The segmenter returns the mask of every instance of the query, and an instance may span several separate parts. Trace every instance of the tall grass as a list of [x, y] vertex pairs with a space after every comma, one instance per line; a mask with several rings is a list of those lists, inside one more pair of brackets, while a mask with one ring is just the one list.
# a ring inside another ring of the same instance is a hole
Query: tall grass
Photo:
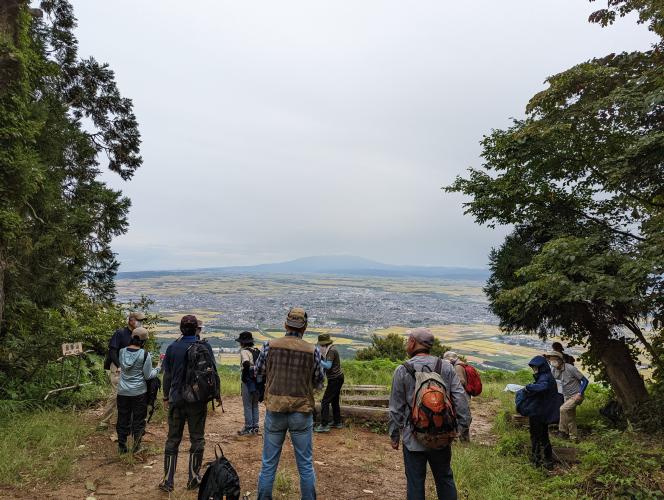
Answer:
[[0, 485], [20, 485], [26, 482], [45, 481], [53, 482], [64, 479], [69, 475], [75, 458], [81, 451], [78, 447], [93, 430], [92, 426], [84, 421], [79, 414], [57, 410], [18, 413], [0, 420]]

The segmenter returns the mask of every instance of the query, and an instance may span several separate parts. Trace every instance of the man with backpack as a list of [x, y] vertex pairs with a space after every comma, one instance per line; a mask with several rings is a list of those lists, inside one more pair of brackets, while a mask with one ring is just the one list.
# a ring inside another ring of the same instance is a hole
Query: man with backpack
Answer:
[[259, 388], [255, 373], [254, 367], [260, 353], [259, 349], [254, 347], [254, 343], [252, 333], [248, 331], [243, 331], [236, 340], [241, 346], [240, 354], [241, 374], [241, 394], [243, 403], [244, 417], [244, 428], [237, 433], [241, 436], [259, 434], [259, 410], [258, 406], [259, 398]]
[[451, 363], [463, 387], [467, 397], [469, 410], [468, 419], [468, 426], [463, 428], [459, 427], [459, 440], [463, 442], [470, 442], [470, 437], [469, 427], [472, 422], [472, 414], [470, 408], [471, 396], [478, 396], [481, 392], [482, 388], [481, 379], [478, 371], [473, 367], [463, 362], [454, 351], [446, 351], [443, 358]]
[[148, 329], [140, 327], [133, 330], [129, 346], [120, 350], [119, 355], [121, 374], [117, 392], [117, 403], [118, 415], [116, 428], [117, 429], [119, 454], [128, 453], [127, 442], [130, 431], [133, 437], [132, 453], [137, 453], [140, 449], [141, 442], [146, 426], [148, 381], [157, 377], [160, 371], [160, 367], [153, 368], [150, 353], [143, 348], [148, 338]]
[[186, 489], [196, 489], [200, 483], [200, 470], [202, 463], [205, 442], [204, 437], [207, 412], [207, 403], [215, 399], [221, 404], [219, 381], [212, 349], [208, 342], [198, 340], [196, 336], [198, 325], [197, 318], [193, 315], [186, 315], [181, 318], [180, 327], [182, 337], [168, 347], [163, 363], [163, 381], [164, 407], [168, 412], [168, 436], [165, 446], [164, 469], [164, 477], [158, 488], [169, 493], [174, 490], [174, 477], [177, 463], [178, 451], [186, 422], [191, 443], [189, 458], [189, 477]]
[[322, 388], [324, 376], [319, 347], [301, 339], [307, 327], [307, 313], [301, 308], [292, 308], [288, 313], [285, 325], [286, 333], [284, 337], [265, 343], [256, 364], [257, 376], [266, 375], [265, 397], [266, 413], [265, 418], [262, 463], [258, 481], [258, 500], [272, 500], [272, 490], [283, 445], [287, 431], [290, 435], [300, 479], [300, 495], [303, 500], [316, 500], [315, 480], [316, 481], [313, 465], [313, 435], [314, 389]]
[[407, 500], [424, 500], [427, 462], [431, 468], [439, 499], [452, 500], [458, 498], [451, 467], [451, 444], [456, 436], [458, 427], [467, 428], [469, 424], [468, 401], [464, 390], [454, 369], [450, 363], [429, 354], [434, 342], [434, 336], [428, 328], [411, 329], [407, 344], [407, 353], [411, 357], [394, 371], [389, 406], [390, 414], [389, 431], [393, 449], [398, 450], [401, 437], [403, 444], [404, 465], [407, 481]]
[[119, 351], [129, 345], [131, 340], [133, 330], [142, 326], [142, 322], [145, 318], [145, 314], [141, 312], [131, 312], [128, 317], [126, 326], [115, 331], [113, 335], [109, 341], [107, 354], [104, 363], [104, 369], [108, 371], [113, 393], [106, 406], [102, 414], [98, 428], [100, 430], [105, 430], [109, 427], [110, 421], [117, 408], [117, 388], [120, 378], [120, 370]]

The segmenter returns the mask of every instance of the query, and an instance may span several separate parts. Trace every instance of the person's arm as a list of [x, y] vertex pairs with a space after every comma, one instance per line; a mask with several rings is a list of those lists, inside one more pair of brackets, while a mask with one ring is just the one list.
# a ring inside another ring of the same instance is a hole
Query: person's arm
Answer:
[[573, 376], [578, 380], [580, 384], [579, 395], [583, 398], [586, 389], [589, 384], [589, 380], [580, 372], [580, 370], [572, 365], [568, 365], [566, 369], [570, 369]]
[[389, 420], [388, 431], [393, 449], [398, 449], [400, 440], [401, 429], [405, 426], [405, 421], [408, 410], [405, 389], [404, 376], [409, 376], [403, 367], [399, 366], [395, 370], [392, 381], [391, 393], [389, 400]]
[[315, 389], [322, 389], [324, 381], [325, 376], [324, 369], [322, 363], [322, 359], [319, 347], [316, 345], [314, 352], [314, 368], [312, 376], [313, 385]]
[[[526, 385], [525, 389], [529, 392], [534, 393], [543, 392], [548, 390], [549, 386], [546, 376], [541, 376], [536, 382]], [[553, 375], [550, 376], [553, 378]]]
[[266, 342], [263, 346], [255, 364], [255, 371], [257, 378], [258, 376], [265, 377], [267, 357], [269, 350], [269, 342]]
[[443, 369], [444, 373], [443, 378], [448, 387], [450, 395], [456, 414], [458, 425], [463, 429], [468, 429], [470, 424], [470, 410], [468, 404], [468, 399], [466, 395], [466, 392], [454, 368], [450, 365], [448, 370]]
[[160, 371], [160, 367], [153, 368], [152, 365], [151, 354], [146, 351], [146, 356], [144, 361], [143, 370], [144, 379], [149, 380], [154, 378], [158, 375]]
[[120, 367], [119, 354], [119, 350], [116, 348], [110, 347], [109, 350], [109, 356], [111, 361], [115, 366], [119, 368]]
[[170, 392], [172, 377], [172, 352], [170, 346], [167, 350], [165, 357], [162, 364], [163, 366], [163, 400], [168, 402]]

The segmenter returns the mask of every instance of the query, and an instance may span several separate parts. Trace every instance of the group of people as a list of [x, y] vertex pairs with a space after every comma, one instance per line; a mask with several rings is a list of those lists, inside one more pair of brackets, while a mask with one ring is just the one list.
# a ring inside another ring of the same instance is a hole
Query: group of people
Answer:
[[[286, 434], [290, 435], [300, 479], [301, 499], [316, 499], [316, 481], [313, 463], [313, 432], [324, 432], [343, 427], [339, 401], [344, 378], [339, 355], [329, 334], [319, 335], [317, 345], [302, 340], [308, 324], [307, 313], [301, 308], [291, 308], [286, 316], [284, 336], [264, 343], [261, 349], [256, 347], [251, 332], [242, 332], [236, 340], [240, 345], [241, 391], [244, 413], [244, 426], [237, 434], [244, 436], [259, 435], [259, 402], [264, 402], [266, 410], [264, 423], [261, 468], [258, 480], [258, 499], [270, 499]], [[185, 315], [180, 322], [181, 337], [169, 345], [163, 358], [154, 369], [150, 353], [143, 348], [149, 334], [142, 325], [143, 313], [130, 313], [126, 327], [115, 332], [109, 343], [109, 351], [106, 362], [117, 396], [105, 409], [101, 425], [107, 427], [115, 405], [118, 409], [117, 430], [119, 453], [128, 453], [128, 437], [133, 436], [131, 451], [139, 451], [145, 427], [147, 381], [163, 373], [163, 405], [168, 413], [168, 435], [164, 449], [164, 476], [158, 487], [165, 492], [173, 491], [180, 442], [187, 423], [191, 443], [189, 458], [187, 489], [195, 489], [200, 485], [208, 400], [215, 399], [221, 404], [219, 381], [211, 345], [200, 339], [201, 323], [194, 315]], [[431, 355], [435, 337], [428, 328], [410, 330], [406, 347], [409, 359], [394, 371], [389, 402], [389, 435], [393, 450], [402, 448], [408, 500], [424, 500], [427, 463], [431, 469], [439, 498], [456, 499], [457, 495], [451, 465], [451, 443], [457, 435], [463, 442], [470, 439], [471, 412], [465, 364], [456, 353], [449, 351], [441, 358]], [[547, 426], [553, 421], [560, 422], [560, 433], [576, 439], [575, 407], [582, 402], [587, 381], [574, 365], [561, 348], [531, 359], [535, 381], [524, 389], [529, 409], [534, 463], [549, 465], [552, 460]], [[209, 363], [207, 379], [211, 387], [206, 396], [192, 397], [187, 371], [193, 351], [199, 366]], [[326, 377], [327, 385], [321, 404], [320, 424], [314, 427], [315, 391], [322, 389]], [[428, 417], [425, 424], [413, 420]], [[559, 401], [559, 387], [565, 404]]]
[[575, 441], [579, 439], [576, 420], [576, 409], [583, 401], [589, 381], [574, 364], [575, 358], [564, 352], [562, 344], [554, 342], [550, 351], [543, 355], [536, 356], [528, 363], [533, 372], [534, 381], [517, 394], [517, 411], [522, 415], [529, 417], [529, 424], [531, 443], [531, 461], [536, 466], [543, 466], [548, 469], [553, 469], [553, 451], [549, 436], [549, 425], [558, 424], [558, 437]]

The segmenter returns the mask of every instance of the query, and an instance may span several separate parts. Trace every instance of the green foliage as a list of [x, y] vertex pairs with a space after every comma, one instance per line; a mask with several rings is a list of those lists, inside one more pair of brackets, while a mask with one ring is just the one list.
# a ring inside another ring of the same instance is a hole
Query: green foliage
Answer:
[[[509, 224], [516, 227], [500, 248], [490, 253], [492, 275], [486, 287], [491, 309], [498, 315], [505, 330], [537, 333], [544, 338], [554, 332], [574, 344], [589, 347], [583, 364], [594, 369], [597, 377], [610, 381], [617, 396], [626, 407], [634, 406], [649, 397], [634, 364], [639, 353], [648, 356], [661, 374], [664, 305], [664, 101], [663, 52], [656, 47], [649, 51], [615, 54], [585, 62], [547, 79], [549, 87], [532, 98], [526, 109], [527, 117], [505, 130], [495, 130], [483, 139], [483, 169], [471, 169], [467, 178], [459, 178], [446, 190], [461, 192], [472, 197], [465, 209], [481, 224]], [[656, 34], [663, 36], [661, 2], [642, 0], [610, 2], [610, 7], [593, 15], [591, 20], [608, 25], [618, 16], [635, 10]]]
[[27, 413], [14, 413], [10, 416], [0, 416], [0, 484], [18, 486], [27, 482], [42, 481], [56, 482], [65, 478], [69, 475], [76, 458], [81, 451], [77, 448], [93, 430], [91, 426], [83, 421], [78, 414], [59, 411], [38, 411]]
[[404, 337], [395, 333], [391, 333], [386, 336], [381, 336], [373, 334], [371, 338], [371, 345], [364, 349], [359, 350], [356, 355], [356, 360], [388, 359], [392, 361], [403, 361], [406, 357], [406, 343]]
[[40, 4], [46, 15], [41, 19], [28, 14], [28, 3], [23, 1], [18, 19], [10, 19], [0, 30], [15, 30], [16, 37], [0, 36], [0, 64], [9, 58], [15, 61], [2, 76], [0, 92], [0, 363], [1, 397], [35, 396], [31, 390], [20, 390], [20, 380], [31, 382], [50, 369], [46, 364], [58, 354], [60, 342], [81, 340], [99, 353], [114, 328], [121, 325], [119, 309], [111, 304], [114, 294], [114, 278], [118, 265], [110, 246], [112, 238], [126, 231], [129, 200], [101, 181], [101, 154], [108, 163], [108, 168], [128, 180], [142, 163], [138, 151], [140, 141], [131, 101], [120, 95], [111, 70], [92, 59], [82, 60], [77, 57], [77, 41], [73, 34], [76, 24], [71, 5], [65, 0], [46, 0]]
[[346, 360], [342, 361], [342, 368], [344, 372], [345, 383], [349, 385], [384, 385], [390, 387], [393, 375], [400, 362], [387, 359], [374, 359], [369, 361], [351, 360]]
[[[395, 333], [391, 333], [386, 336], [381, 336], [373, 334], [371, 338], [371, 346], [360, 350], [356, 354], [356, 360], [388, 359], [394, 361], [404, 361], [407, 357], [406, 344], [406, 340], [404, 336]], [[431, 350], [431, 355], [442, 357], [451, 347], [442, 344], [438, 338], [434, 338], [434, 344]]]

